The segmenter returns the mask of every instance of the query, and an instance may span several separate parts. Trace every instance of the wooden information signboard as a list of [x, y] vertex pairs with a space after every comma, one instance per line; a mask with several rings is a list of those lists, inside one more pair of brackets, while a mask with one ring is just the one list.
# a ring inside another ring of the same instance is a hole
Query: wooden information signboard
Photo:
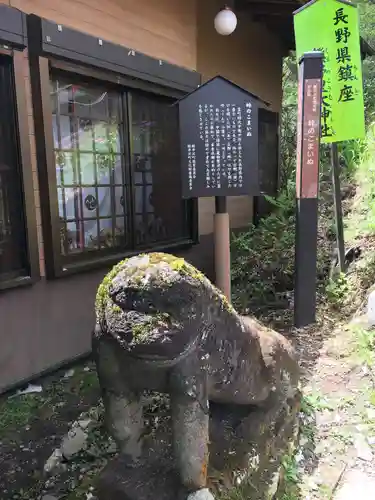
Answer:
[[304, 98], [303, 105], [303, 113], [302, 122], [299, 126], [297, 148], [296, 187], [296, 194], [297, 198], [317, 198], [318, 194], [319, 158], [319, 154], [320, 118], [321, 82], [320, 78], [306, 78], [303, 82], [304, 89], [303, 94]]
[[178, 102], [179, 110], [182, 180], [182, 198], [215, 197], [214, 233], [215, 249], [215, 264], [216, 284], [230, 300], [231, 292], [230, 263], [230, 238], [229, 217], [227, 210], [226, 197], [241, 195], [259, 195], [258, 154], [258, 108], [261, 100], [254, 95], [221, 76], [217, 76], [204, 84]]
[[182, 189], [184, 198], [193, 198], [218, 196], [259, 195], [258, 166], [258, 110], [260, 99], [245, 90], [222, 77], [217, 76], [204, 84], [184, 98], [179, 101], [180, 130], [182, 167]]

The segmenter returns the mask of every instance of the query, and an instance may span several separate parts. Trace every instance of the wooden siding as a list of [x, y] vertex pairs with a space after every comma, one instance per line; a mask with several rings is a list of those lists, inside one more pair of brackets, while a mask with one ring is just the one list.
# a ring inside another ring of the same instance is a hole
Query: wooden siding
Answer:
[[262, 24], [252, 22], [250, 17], [244, 12], [238, 13], [238, 24], [234, 33], [229, 36], [221, 36], [216, 33], [213, 20], [218, 10], [218, 4], [216, 0], [207, 0], [199, 2], [197, 20], [198, 29], [197, 34], [197, 69], [203, 76], [204, 81], [219, 74], [240, 85], [271, 104], [272, 110], [277, 111], [281, 108], [282, 89], [281, 85], [282, 79], [282, 50], [279, 40]]
[[[218, 35], [215, 30], [213, 20], [220, 6], [216, 0], [206, 0], [198, 3], [198, 9], [197, 22], [198, 26], [197, 49], [197, 70], [203, 75], [203, 80], [207, 80], [219, 74], [247, 89], [271, 104], [271, 108], [275, 111], [279, 111], [281, 107], [282, 89], [282, 50], [279, 40], [261, 24], [252, 22], [250, 17], [244, 12], [238, 13], [238, 24], [234, 33], [229, 36]], [[228, 205], [231, 227], [236, 228], [247, 226], [252, 219], [253, 209], [253, 197], [243, 196], [228, 199]], [[213, 230], [214, 201], [210, 199], [200, 199], [199, 204], [200, 217], [199, 221], [201, 234], [210, 234]]]
[[27, 0], [10, 0], [9, 4], [27, 13], [32, 13], [58, 23], [63, 24], [84, 32], [134, 49], [154, 57], [164, 59], [172, 63], [192, 69], [196, 68], [196, 17], [195, 0], [186, 0], [179, 2], [171, 0]]

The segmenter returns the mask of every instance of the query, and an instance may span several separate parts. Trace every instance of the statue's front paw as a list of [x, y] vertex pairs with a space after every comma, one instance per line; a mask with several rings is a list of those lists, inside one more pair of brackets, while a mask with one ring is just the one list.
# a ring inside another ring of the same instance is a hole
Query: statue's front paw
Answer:
[[208, 488], [204, 488], [204, 489], [197, 490], [196, 492], [192, 493], [188, 496], [187, 500], [215, 500], [214, 496], [211, 493]]

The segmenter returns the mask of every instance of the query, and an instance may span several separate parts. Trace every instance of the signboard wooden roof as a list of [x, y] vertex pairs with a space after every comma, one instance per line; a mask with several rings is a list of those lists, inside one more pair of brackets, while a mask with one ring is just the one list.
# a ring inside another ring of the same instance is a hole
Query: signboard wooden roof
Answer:
[[297, 57], [300, 58], [304, 53], [316, 50], [324, 52], [321, 134], [323, 143], [339, 142], [364, 137], [365, 131], [361, 54], [359, 30], [358, 13], [356, 5], [343, 0], [313, 0], [294, 13], [294, 23]]
[[268, 104], [250, 92], [222, 77], [217, 76], [207, 82], [179, 101], [182, 179], [183, 198], [209, 197], [214, 196], [259, 195], [258, 164], [258, 108], [260, 104]]

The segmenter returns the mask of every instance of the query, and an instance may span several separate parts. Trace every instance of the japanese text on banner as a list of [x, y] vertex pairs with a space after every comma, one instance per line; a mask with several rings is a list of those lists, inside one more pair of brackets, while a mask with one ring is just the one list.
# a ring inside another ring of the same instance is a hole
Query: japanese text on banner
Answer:
[[317, 0], [308, 4], [294, 15], [294, 22], [296, 39], [297, 57], [300, 58], [304, 53], [317, 50], [324, 53], [323, 71], [321, 129], [322, 143], [338, 142], [363, 137], [365, 133], [361, 59], [358, 20], [358, 14], [356, 6], [339, 0]]

